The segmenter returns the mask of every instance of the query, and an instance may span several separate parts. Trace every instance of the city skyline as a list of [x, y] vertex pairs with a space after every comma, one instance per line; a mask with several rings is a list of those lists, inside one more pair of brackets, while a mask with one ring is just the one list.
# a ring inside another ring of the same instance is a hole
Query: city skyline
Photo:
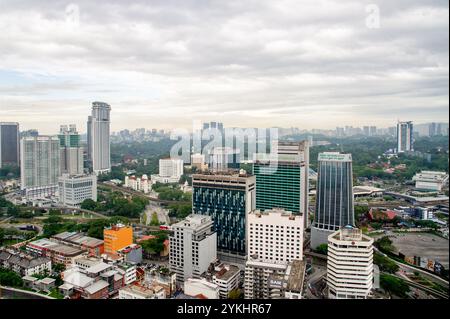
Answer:
[[241, 127], [269, 127], [276, 126], [331, 129], [347, 125], [367, 125], [386, 126], [386, 119], [410, 120], [416, 122], [435, 122], [448, 117], [448, 45], [440, 39], [448, 38], [448, 4], [444, 1], [431, 1], [425, 4], [420, 1], [378, 1], [379, 24], [370, 25], [376, 10], [367, 4], [354, 1], [286, 1], [278, 2], [228, 2], [198, 5], [195, 1], [155, 1], [150, 5], [142, 1], [126, 4], [101, 2], [75, 1], [71, 4], [27, 1], [2, 3], [0, 43], [2, 47], [0, 69], [0, 118], [4, 121], [20, 122], [22, 129], [36, 128], [44, 134], [55, 132], [69, 114], [82, 133], [86, 131], [85, 118], [93, 101], [103, 100], [112, 106], [111, 128], [114, 132], [127, 127], [190, 128], [193, 120], [217, 119]]

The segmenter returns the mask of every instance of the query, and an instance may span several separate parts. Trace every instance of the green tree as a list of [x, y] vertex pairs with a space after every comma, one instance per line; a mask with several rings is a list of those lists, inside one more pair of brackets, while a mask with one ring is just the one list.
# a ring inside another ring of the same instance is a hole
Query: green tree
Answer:
[[386, 257], [376, 252], [374, 254], [374, 263], [379, 266], [380, 270], [384, 272], [393, 273], [395, 273], [399, 270], [399, 266], [393, 261]]
[[402, 298], [407, 298], [407, 294], [410, 290], [409, 286], [405, 283], [405, 281], [401, 279], [388, 274], [381, 274], [380, 277], [380, 286], [391, 295], [395, 295]]
[[328, 249], [328, 244], [323, 244], [319, 245], [316, 249], [316, 252], [320, 254], [327, 255]]
[[88, 210], [95, 211], [97, 207], [97, 203], [93, 200], [91, 199], [87, 199], [82, 202], [80, 207], [83, 209]]
[[243, 294], [242, 290], [238, 289], [234, 289], [230, 291], [228, 297], [230, 299], [242, 299], [244, 298], [244, 294]]
[[13, 271], [8, 270], [3, 268], [0, 268], [0, 284], [6, 286], [15, 287], [19, 287], [23, 286], [23, 282], [21, 276], [16, 273]]
[[157, 214], [158, 213], [154, 212], [153, 211], [151, 220], [150, 225], [153, 226], [158, 226], [160, 225]]

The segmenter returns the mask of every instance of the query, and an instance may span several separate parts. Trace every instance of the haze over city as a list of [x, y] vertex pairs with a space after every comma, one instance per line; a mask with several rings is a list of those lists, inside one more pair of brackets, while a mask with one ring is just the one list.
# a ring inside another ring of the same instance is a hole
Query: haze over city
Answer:
[[52, 1], [3, 1], [0, 5], [0, 118], [4, 121], [19, 121], [22, 129], [36, 128], [43, 134], [55, 133], [61, 123], [75, 123], [83, 133], [86, 129], [86, 120], [92, 101], [105, 101], [112, 106], [111, 129], [192, 127], [192, 120], [218, 119], [229, 126], [268, 127], [333, 128], [346, 125], [376, 125], [380, 127], [394, 126], [397, 119], [425, 123], [448, 118], [448, 40], [448, 1], [378, 1], [379, 21], [371, 25], [373, 10], [369, 1], [214, 1], [184, 1], [99, 1], [56, 2]]

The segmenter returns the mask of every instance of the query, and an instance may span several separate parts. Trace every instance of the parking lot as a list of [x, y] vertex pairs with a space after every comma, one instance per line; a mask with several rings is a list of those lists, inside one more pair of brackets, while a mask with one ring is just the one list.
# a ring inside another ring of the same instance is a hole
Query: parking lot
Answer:
[[409, 233], [403, 234], [395, 233], [395, 237], [391, 237], [394, 246], [406, 256], [418, 256], [439, 261], [447, 269], [449, 265], [449, 240], [429, 233]]

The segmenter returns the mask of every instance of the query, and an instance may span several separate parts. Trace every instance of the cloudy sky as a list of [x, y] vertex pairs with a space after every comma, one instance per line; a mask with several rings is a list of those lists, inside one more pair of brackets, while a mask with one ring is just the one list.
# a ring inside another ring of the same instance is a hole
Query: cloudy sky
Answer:
[[371, 124], [383, 127], [392, 126], [399, 119], [417, 122], [447, 121], [449, 92], [449, 17], [448, 0], [382, 0], [378, 1], [350, 0], [222, 0], [72, 1], [0, 0], [0, 121], [18, 121], [24, 129], [37, 128], [43, 133], [55, 133], [60, 124], [76, 123], [83, 132], [92, 101], [106, 101], [112, 106], [112, 129], [192, 127], [192, 120], [222, 120], [226, 126], [328, 128], [345, 125], [361, 126]]

